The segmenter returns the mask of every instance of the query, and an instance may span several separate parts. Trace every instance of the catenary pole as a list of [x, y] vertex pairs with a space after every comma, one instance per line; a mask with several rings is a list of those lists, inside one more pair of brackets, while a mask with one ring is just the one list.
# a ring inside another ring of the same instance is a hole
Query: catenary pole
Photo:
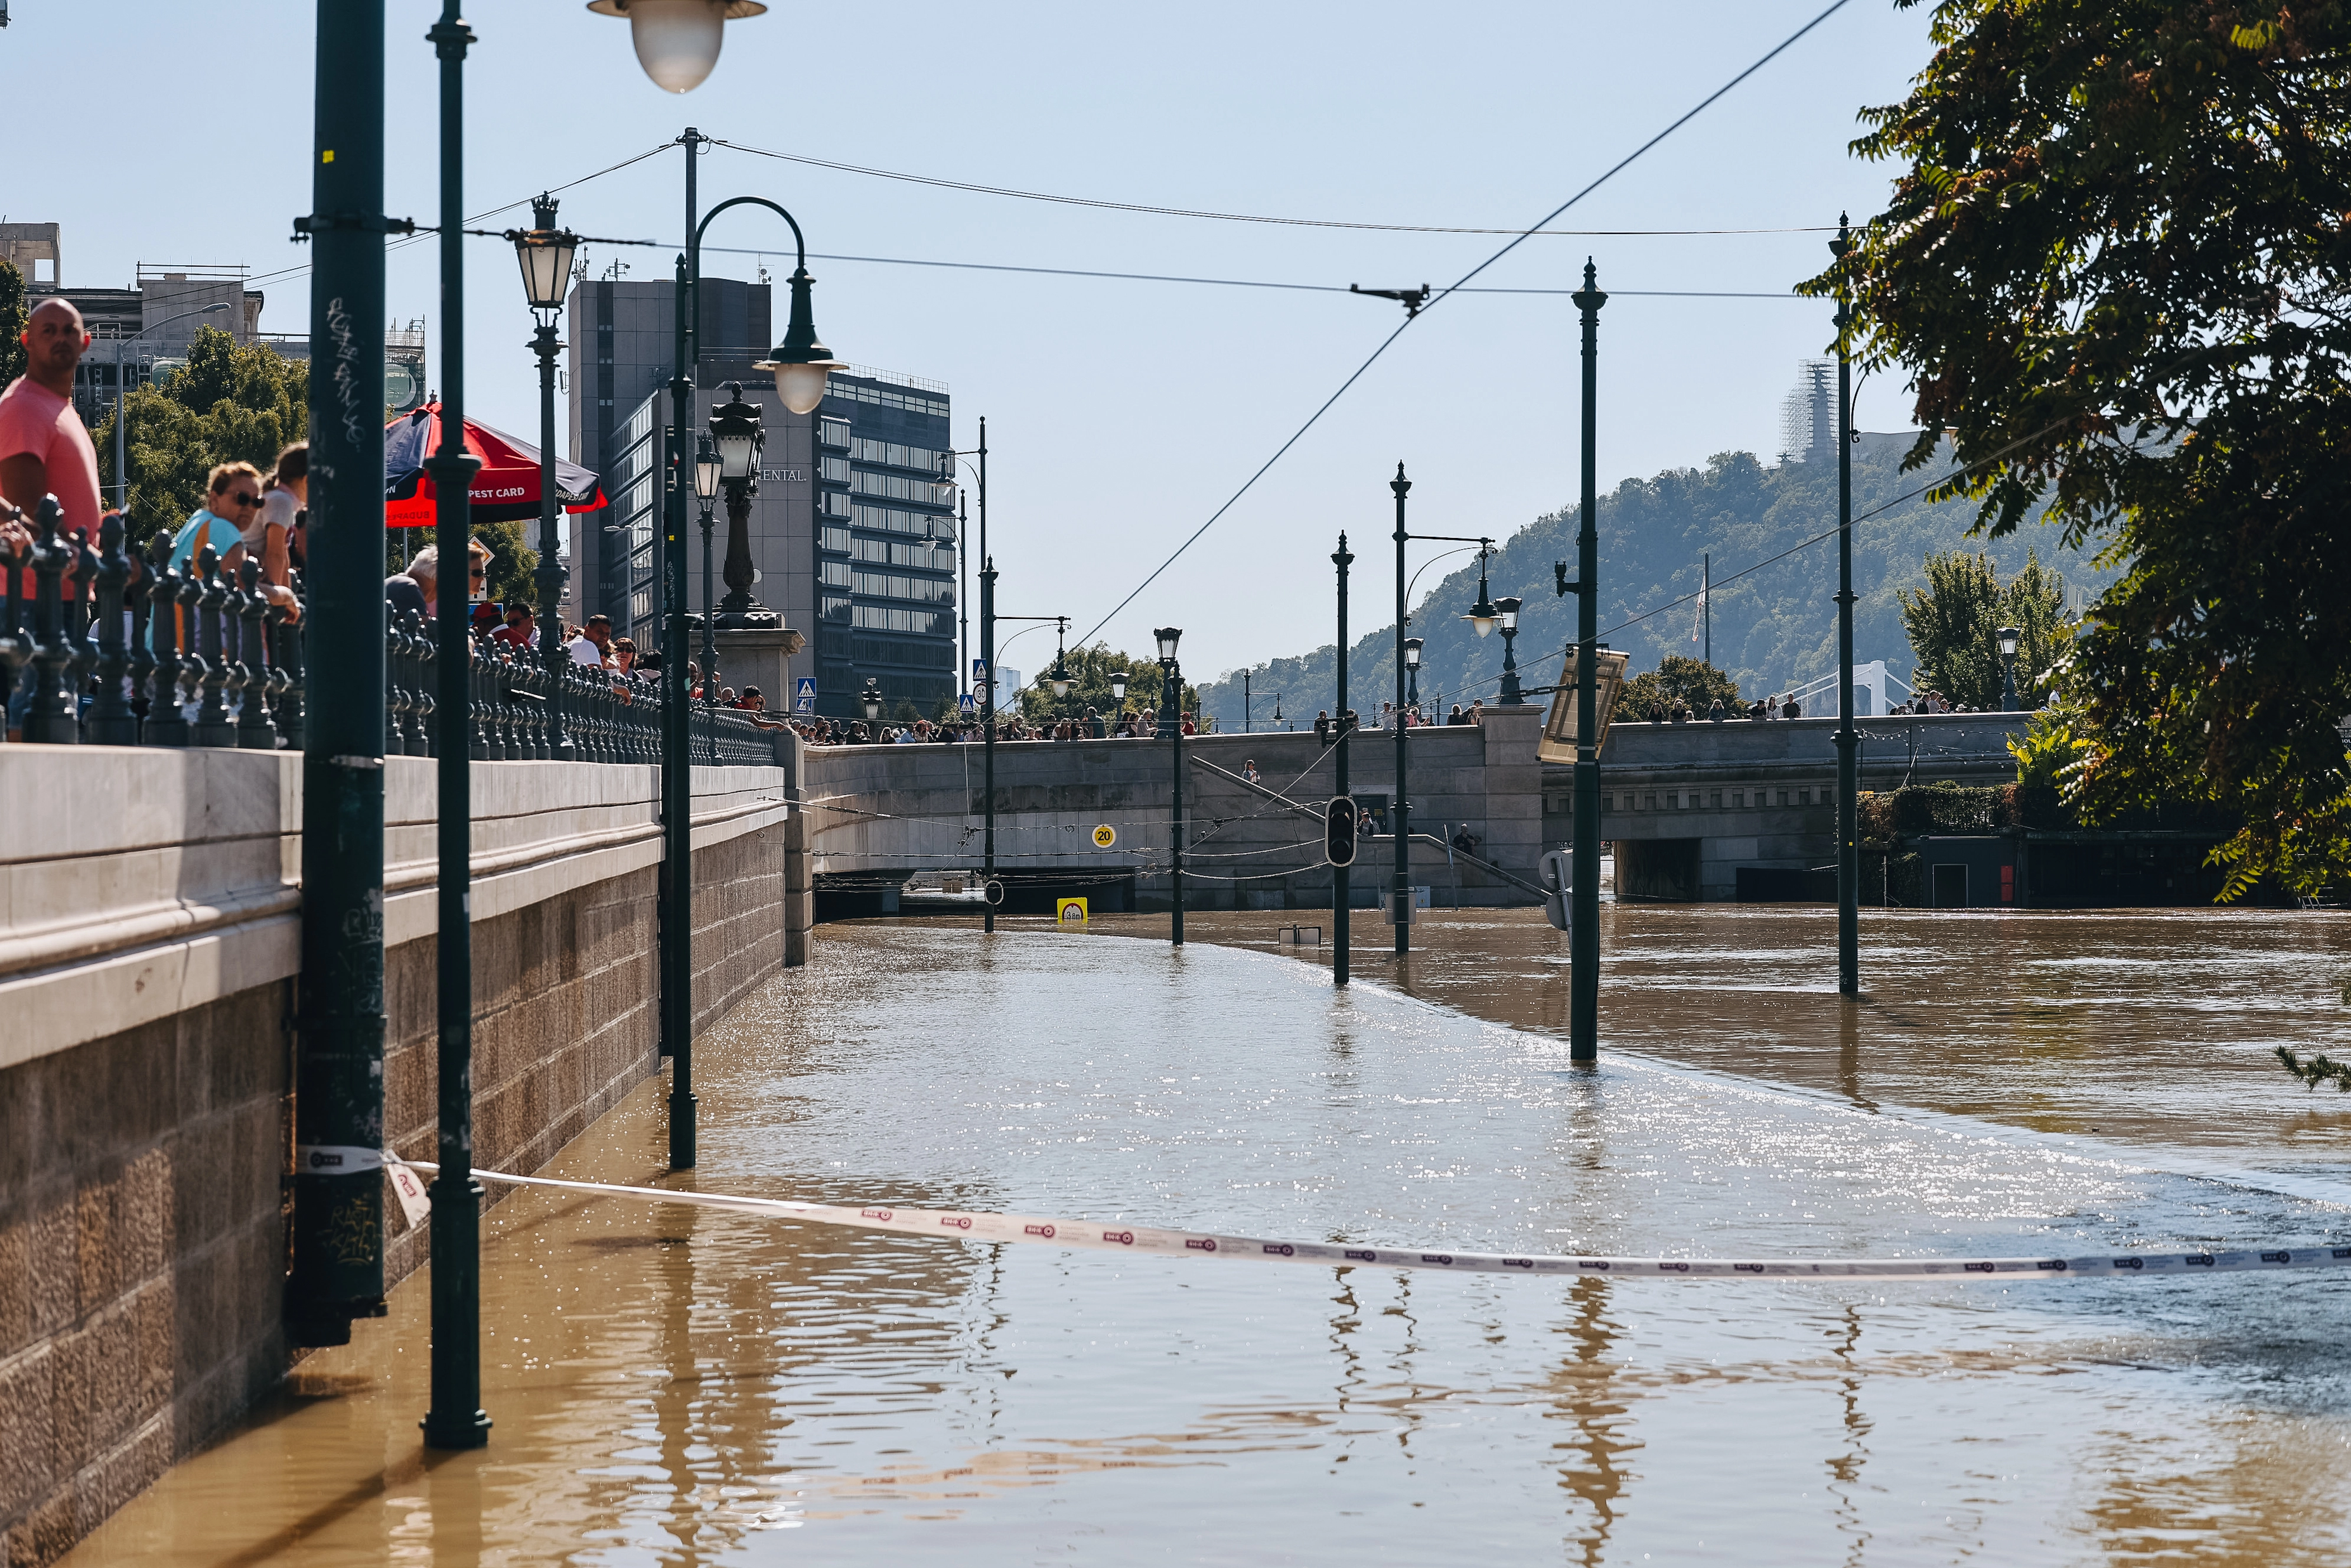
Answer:
[[444, 0], [443, 15], [428, 35], [440, 59], [440, 291], [442, 343], [440, 442], [424, 465], [435, 486], [435, 538], [440, 563], [436, 588], [437, 973], [438, 996], [437, 1093], [439, 1169], [432, 1187], [431, 1404], [423, 1424], [427, 1446], [448, 1450], [486, 1445], [491, 1420], [480, 1407], [480, 1185], [473, 1179], [472, 985], [470, 910], [472, 681], [470, 483], [481, 462], [465, 445], [463, 120], [464, 61], [474, 35], [459, 16], [457, 0]]
[[384, 1005], [383, 910], [386, 610], [383, 596], [383, 411], [385, 288], [384, 147], [384, 7], [382, 0], [319, 0], [316, 12], [312, 212], [302, 223], [312, 237], [310, 328], [316, 373], [309, 378], [308, 612], [300, 629], [311, 681], [335, 684], [339, 700], [314, 704], [305, 725], [301, 858], [301, 964], [298, 1016], [291, 1265], [286, 1314], [289, 1340], [305, 1347], [349, 1343], [351, 1318], [384, 1314], [382, 1205]]
[[[1334, 794], [1343, 797], [1349, 794], [1348, 654], [1347, 604], [1349, 568], [1353, 560], [1343, 532], [1339, 535], [1337, 550], [1332, 556], [1337, 573], [1336, 618], [1336, 704], [1333, 718], [1338, 729], [1335, 754]], [[1341, 987], [1349, 983], [1350, 926], [1352, 896], [1350, 867], [1335, 864], [1332, 871], [1333, 920], [1333, 982]]]
[[1573, 865], [1573, 902], [1571, 915], [1571, 1061], [1591, 1062], [1597, 1061], [1599, 823], [1599, 771], [1596, 739], [1597, 575], [1596, 489], [1596, 337], [1598, 314], [1608, 297], [1596, 287], [1596, 269], [1588, 258], [1582, 289], [1572, 298], [1580, 310], [1582, 340], [1581, 479], [1578, 567], [1580, 586], [1578, 612], [1577, 730]]
[[[1841, 994], [1851, 997], [1859, 993], [1858, 944], [1857, 735], [1855, 725], [1851, 454], [1853, 445], [1850, 366], [1847, 338], [1852, 318], [1849, 298], [1841, 278], [1837, 307], [1839, 507], [1838, 681], [1840, 725], [1835, 737], [1838, 762], [1837, 816], [1838, 851], [1838, 982]], [[1851, 246], [1845, 214], [1841, 214], [1838, 237], [1830, 246], [1840, 266]]]
[[[1401, 911], [1410, 908], [1410, 828], [1407, 785], [1406, 674], [1404, 643], [1408, 625], [1406, 611], [1406, 497], [1411, 486], [1400, 460], [1395, 478], [1389, 483], [1395, 500], [1395, 542], [1396, 549], [1396, 629], [1395, 733], [1395, 798], [1392, 825], [1394, 850], [1393, 910]], [[1395, 952], [1401, 957], [1409, 952], [1411, 925], [1399, 919], [1394, 925]]]
[[[674, 368], [671, 425], [667, 439], [662, 566], [664, 601], [663, 672], [664, 685], [663, 816], [664, 847], [660, 897], [662, 1046], [673, 1063], [668, 1113], [671, 1168], [690, 1169], [696, 1162], [696, 1100], [692, 1091], [691, 814], [691, 736], [687, 671], [689, 643], [686, 609], [687, 496], [698, 350], [695, 301], [685, 256], [676, 261], [674, 298]], [[698, 148], [706, 140], [690, 126], [678, 140], [685, 149], [685, 235], [696, 233]]]

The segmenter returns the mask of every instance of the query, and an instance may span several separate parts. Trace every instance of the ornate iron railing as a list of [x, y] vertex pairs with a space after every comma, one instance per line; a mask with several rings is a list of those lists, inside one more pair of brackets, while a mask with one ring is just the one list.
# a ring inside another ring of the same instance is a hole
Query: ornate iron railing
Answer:
[[[0, 628], [0, 666], [7, 691], [24, 693], [21, 739], [36, 743], [279, 749], [302, 747], [310, 685], [300, 618], [263, 591], [259, 563], [249, 557], [227, 574], [209, 544], [174, 570], [169, 536], [158, 534], [134, 569], [118, 517], [104, 519], [95, 549], [80, 531], [64, 536], [54, 498], [43, 501], [30, 548], [0, 554], [7, 585]], [[664, 695], [658, 676], [580, 665], [563, 650], [553, 666], [505, 641], [475, 643], [463, 739], [475, 760], [559, 759], [653, 765], [661, 756]], [[436, 707], [438, 643], [414, 611], [386, 618], [386, 756], [435, 756], [445, 725]], [[688, 720], [695, 763], [768, 765], [777, 761], [771, 731], [740, 712], [691, 703]], [[29, 601], [21, 590], [26, 570], [36, 584]]]

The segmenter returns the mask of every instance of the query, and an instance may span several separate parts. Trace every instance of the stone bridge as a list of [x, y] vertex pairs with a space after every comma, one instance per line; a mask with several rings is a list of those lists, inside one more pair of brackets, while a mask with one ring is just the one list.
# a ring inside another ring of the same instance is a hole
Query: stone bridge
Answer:
[[[999, 743], [996, 748], [997, 865], [1014, 907], [1050, 907], [1053, 894], [1087, 895], [1096, 910], [1167, 907], [1174, 787], [1170, 741], [1109, 739]], [[1329, 908], [1332, 874], [1322, 855], [1322, 806], [1336, 789], [1334, 749], [1305, 731], [1194, 737], [1184, 741], [1187, 908]], [[820, 901], [846, 913], [845, 890], [893, 888], [917, 872], [975, 872], [982, 861], [983, 747], [938, 744], [806, 748], [801, 793]], [[1408, 733], [1415, 883], [1438, 905], [1531, 903], [1541, 841], [1538, 708], [1529, 707], [1475, 727], [1433, 727]], [[1350, 742], [1351, 791], [1384, 827], [1395, 780], [1394, 733], [1363, 731]], [[1363, 843], [1352, 881], [1352, 904], [1374, 906], [1392, 879], [1394, 840], [1386, 836]], [[1474, 860], [1450, 849], [1447, 841], [1464, 827], [1479, 841]], [[1092, 837], [1098, 825], [1113, 829], [1115, 843], [1097, 850]]]
[[[1614, 844], [1619, 896], [1700, 900], [1769, 899], [1819, 895], [1814, 872], [1835, 862], [1835, 718], [1792, 720], [1613, 724], [1603, 747], [1601, 839]], [[2006, 742], [2028, 722], [2024, 714], [1884, 716], [1859, 720], [1861, 789], [1889, 791], [1906, 784], [1949, 781], [1982, 786], [2012, 781], [2016, 768]], [[1547, 760], [1541, 769], [1543, 841], [1553, 847], [1573, 841], [1573, 765]]]
[[[1719, 899], [1799, 896], [1810, 870], [1834, 861], [1835, 720], [1613, 725], [1603, 752], [1603, 841], [1614, 844], [1620, 893], [1627, 896]], [[1002, 743], [997, 748], [998, 868], [1017, 904], [1049, 908], [1052, 894], [1087, 894], [1102, 909], [1166, 907], [1173, 789], [1169, 743], [1153, 739]], [[1414, 876], [1437, 905], [1531, 903], [1541, 852], [1573, 842], [1573, 767], [1542, 759], [1542, 709], [1489, 710], [1484, 726], [1423, 728], [1407, 734]], [[1335, 758], [1310, 732], [1196, 737], [1185, 742], [1187, 908], [1326, 908], [1332, 879], [1322, 857], [1318, 810], [1335, 789]], [[980, 865], [984, 758], [977, 745], [809, 747], [801, 789], [819, 889], [885, 891], [923, 872], [970, 873]], [[1887, 790], [1913, 782], [1999, 783], [2014, 777], [2006, 742], [2023, 715], [1940, 715], [1862, 720], [1862, 789]], [[1394, 735], [1366, 730], [1351, 742], [1351, 789], [1384, 828], [1395, 785]], [[1394, 840], [1382, 835], [1362, 845], [1351, 889], [1355, 904], [1374, 905], [1392, 879]], [[1479, 841], [1472, 858], [1449, 846], [1463, 828]], [[1110, 849], [1092, 844], [1098, 825], [1117, 835]]]

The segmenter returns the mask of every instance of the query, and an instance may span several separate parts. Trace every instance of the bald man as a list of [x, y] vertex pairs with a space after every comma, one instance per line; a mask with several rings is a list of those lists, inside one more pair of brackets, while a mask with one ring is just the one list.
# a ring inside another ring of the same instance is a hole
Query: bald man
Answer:
[[19, 339], [28, 355], [27, 371], [0, 392], [0, 495], [23, 511], [25, 526], [34, 525], [42, 497], [56, 494], [63, 512], [61, 530], [85, 529], [94, 548], [102, 510], [93, 443], [71, 404], [75, 369], [91, 341], [78, 308], [66, 299], [49, 297], [35, 307]]

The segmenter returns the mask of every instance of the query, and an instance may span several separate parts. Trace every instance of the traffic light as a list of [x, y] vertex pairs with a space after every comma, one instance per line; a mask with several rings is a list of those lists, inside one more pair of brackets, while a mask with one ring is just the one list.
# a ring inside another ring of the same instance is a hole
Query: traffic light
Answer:
[[1352, 797], [1341, 796], [1331, 799], [1326, 807], [1325, 851], [1328, 862], [1333, 866], [1348, 866], [1354, 862], [1357, 844], [1357, 808]]

